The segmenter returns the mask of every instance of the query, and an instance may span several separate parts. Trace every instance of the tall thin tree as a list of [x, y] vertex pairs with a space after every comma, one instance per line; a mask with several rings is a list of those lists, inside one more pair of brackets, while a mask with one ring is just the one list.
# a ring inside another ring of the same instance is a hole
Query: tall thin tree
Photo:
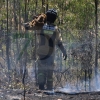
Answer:
[[95, 42], [95, 46], [96, 44], [95, 49], [95, 77], [96, 81], [95, 79], [96, 85], [97, 86], [98, 85], [98, 81], [97, 76], [98, 72], [97, 74], [98, 66], [98, 53], [97, 49], [98, 41], [98, 0], [95, 0], [95, 37], [96, 35]]
[[42, 0], [42, 10], [44, 14], [45, 12], [45, 0]]
[[6, 25], [7, 29], [6, 42], [6, 50], [7, 60], [8, 72], [10, 69], [10, 65], [9, 52], [9, 39], [8, 26], [8, 0], [7, 1], [7, 27]]
[[49, 3], [48, 0], [47, 0], [46, 7], [46, 11], [47, 11], [49, 7]]

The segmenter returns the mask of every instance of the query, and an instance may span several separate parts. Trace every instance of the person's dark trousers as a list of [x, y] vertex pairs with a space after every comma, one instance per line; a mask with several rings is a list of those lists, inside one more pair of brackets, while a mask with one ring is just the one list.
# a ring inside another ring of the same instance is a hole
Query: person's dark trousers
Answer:
[[[51, 68], [52, 69], [48, 69], [47, 74], [47, 90], [52, 90], [53, 88], [53, 69]], [[51, 67], [53, 67], [52, 65]]]
[[[54, 62], [54, 58], [55, 57], [51, 56], [47, 58], [42, 60], [40, 58], [38, 61], [38, 81], [39, 89], [44, 90], [45, 89], [45, 85], [47, 89], [50, 90], [53, 88], [53, 72], [54, 66], [53, 68]], [[42, 55], [42, 57], [43, 57], [43, 56]]]
[[38, 63], [38, 67], [39, 65], [38, 70], [38, 81], [39, 89], [44, 90], [44, 88], [46, 81], [46, 74], [45, 65], [44, 65], [39, 62]]

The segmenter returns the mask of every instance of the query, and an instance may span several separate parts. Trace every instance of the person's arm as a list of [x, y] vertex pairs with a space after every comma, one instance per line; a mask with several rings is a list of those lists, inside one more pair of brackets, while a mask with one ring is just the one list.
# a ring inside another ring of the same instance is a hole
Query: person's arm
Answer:
[[57, 28], [56, 33], [56, 41], [57, 45], [62, 52], [63, 54], [63, 55], [65, 61], [67, 57], [66, 50], [63, 45], [62, 41], [62, 37], [60, 32]]

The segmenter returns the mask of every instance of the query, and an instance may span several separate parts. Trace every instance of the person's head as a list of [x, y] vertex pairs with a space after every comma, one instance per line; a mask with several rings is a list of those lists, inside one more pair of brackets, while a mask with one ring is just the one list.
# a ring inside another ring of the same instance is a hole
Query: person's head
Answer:
[[47, 22], [54, 23], [57, 17], [57, 11], [53, 9], [49, 9], [46, 13], [47, 18]]

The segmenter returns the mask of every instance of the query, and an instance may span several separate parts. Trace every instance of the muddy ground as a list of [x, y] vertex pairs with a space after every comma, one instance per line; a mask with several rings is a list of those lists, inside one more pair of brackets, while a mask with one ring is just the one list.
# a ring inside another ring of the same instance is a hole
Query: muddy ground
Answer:
[[[72, 90], [71, 89], [69, 94], [69, 92], [64, 93], [66, 92], [64, 92], [59, 91], [58, 93], [58, 90], [55, 90], [54, 94], [47, 94], [47, 92], [43, 91], [38, 91], [38, 90], [35, 84], [35, 79], [33, 78], [34, 76], [33, 74], [32, 78], [28, 77], [28, 79], [26, 76], [25, 81], [26, 92], [25, 93], [24, 90], [23, 86], [22, 81], [19, 77], [16, 79], [11, 78], [13, 79], [11, 83], [12, 87], [9, 88], [8, 86], [10, 86], [9, 83], [6, 82], [9, 80], [4, 80], [4, 79], [2, 76], [1, 79], [2, 79], [0, 83], [0, 100], [100, 100], [100, 91], [84, 92], [80, 92], [76, 93], [76, 92], [71, 92], [72, 91], [73, 91], [73, 88]], [[66, 82], [64, 81], [67, 81], [67, 78], [65, 79], [66, 74], [65, 76], [63, 75], [65, 77], [62, 77], [61, 76], [60, 73], [58, 77], [61, 77], [60, 79], [60, 80], [56, 78], [54, 81], [55, 88], [56, 87], [61, 86], [65, 86], [62, 84]], [[24, 92], [25, 94], [25, 95], [24, 97]]]
[[61, 93], [55, 92], [55, 94], [47, 94], [42, 91], [43, 92], [37, 91], [34, 87], [34, 90], [28, 90], [25, 95], [25, 99], [24, 97], [23, 94], [24, 96], [24, 91], [19, 89], [5, 89], [7, 90], [1, 89], [0, 92], [0, 100], [100, 100], [100, 92], [99, 91], [97, 92], [91, 92], [85, 93], [87, 92], [79, 93], [71, 93], [73, 94], [65, 93]]

